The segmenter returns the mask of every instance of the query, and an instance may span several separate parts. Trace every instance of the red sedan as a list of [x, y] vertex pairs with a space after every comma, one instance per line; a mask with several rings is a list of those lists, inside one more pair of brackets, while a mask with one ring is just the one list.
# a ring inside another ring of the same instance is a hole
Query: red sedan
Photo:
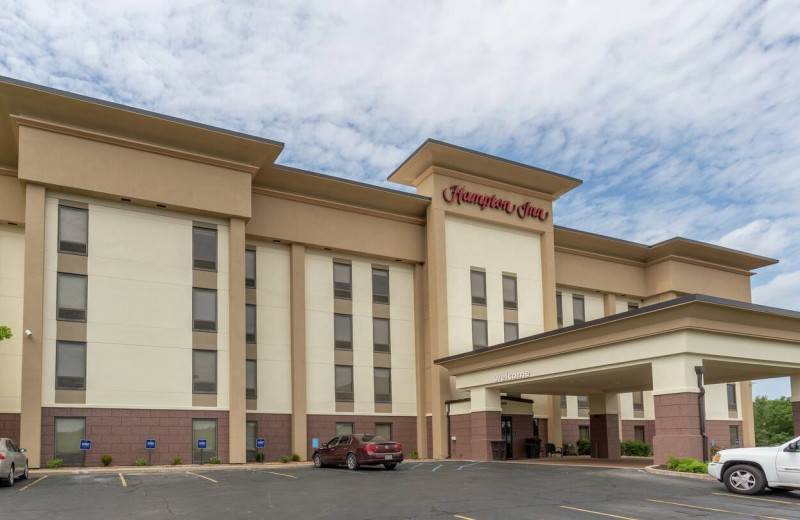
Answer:
[[373, 434], [352, 434], [333, 438], [327, 443], [323, 443], [321, 447], [315, 450], [312, 457], [316, 468], [320, 468], [329, 465], [345, 465], [351, 470], [356, 470], [363, 465], [382, 465], [389, 470], [394, 469], [403, 459], [402, 445], [382, 438]]

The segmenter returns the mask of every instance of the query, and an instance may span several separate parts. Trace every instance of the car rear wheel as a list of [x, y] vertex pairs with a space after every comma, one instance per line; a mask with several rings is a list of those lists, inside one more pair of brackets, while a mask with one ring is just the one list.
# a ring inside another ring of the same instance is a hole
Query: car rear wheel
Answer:
[[353, 470], [358, 470], [360, 466], [355, 455], [353, 453], [349, 453], [346, 458], [346, 462], [348, 469]]
[[15, 468], [12, 464], [10, 471], [9, 476], [7, 480], [7, 486], [11, 488], [14, 484], [15, 480]]
[[23, 480], [28, 478], [29, 474], [27, 461], [26, 461], [23, 474], [21, 474], [23, 475], [19, 478]]
[[387, 470], [393, 470], [396, 468], [397, 464], [395, 463], [385, 463], [384, 466]]
[[750, 495], [754, 495], [762, 492], [766, 486], [766, 479], [762, 471], [757, 467], [746, 465], [735, 465], [728, 469], [724, 475], [723, 481], [729, 491], [739, 494]]
[[321, 457], [319, 453], [315, 453], [313, 457], [313, 461], [316, 468], [323, 468], [326, 466], [325, 465], [322, 461]]

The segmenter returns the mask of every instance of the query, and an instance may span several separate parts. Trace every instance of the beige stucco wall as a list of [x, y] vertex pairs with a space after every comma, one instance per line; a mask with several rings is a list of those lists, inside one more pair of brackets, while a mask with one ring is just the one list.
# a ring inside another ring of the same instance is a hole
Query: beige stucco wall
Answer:
[[2, 372], [0, 379], [0, 413], [20, 413], [22, 361], [22, 348], [24, 333], [22, 317], [23, 313], [24, 249], [24, 228], [7, 225], [0, 225], [0, 325], [11, 327], [13, 338], [0, 342], [0, 365]]
[[542, 272], [541, 263], [540, 236], [536, 233], [506, 228], [491, 224], [452, 217], [446, 217], [447, 299], [448, 309], [449, 355], [472, 351], [472, 314], [470, 272], [471, 267], [484, 268], [486, 272], [488, 343], [492, 345], [504, 342], [502, 278], [503, 272], [515, 273], [517, 277], [519, 331], [520, 338], [543, 332]]
[[611, 293], [641, 296], [646, 295], [645, 270], [641, 267], [599, 258], [594, 258], [562, 251], [556, 251], [556, 281], [558, 285], [587, 288]]

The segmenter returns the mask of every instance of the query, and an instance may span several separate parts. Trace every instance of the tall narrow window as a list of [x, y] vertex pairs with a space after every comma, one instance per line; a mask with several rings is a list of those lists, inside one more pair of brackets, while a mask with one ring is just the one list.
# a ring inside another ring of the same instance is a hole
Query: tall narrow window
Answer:
[[644, 407], [643, 392], [639, 391], [639, 392], [632, 392], [633, 402], [633, 411], [644, 411]]
[[392, 403], [391, 380], [391, 369], [387, 368], [374, 368], [374, 377], [375, 399], [375, 403]]
[[373, 318], [373, 334], [374, 352], [390, 352], [390, 320], [381, 318]]
[[641, 442], [645, 442], [645, 427], [643, 426], [634, 426], [634, 440]]
[[639, 304], [635, 302], [629, 302], [628, 301], [627, 306], [628, 311], [635, 310], [636, 310], [639, 308]]
[[353, 366], [337, 365], [335, 367], [335, 397], [337, 402], [351, 402], [354, 400], [353, 377]]
[[217, 394], [217, 352], [210, 350], [193, 350], [193, 393], [198, 394]]
[[504, 323], [504, 342], [512, 341], [518, 339], [519, 335], [518, 328], [518, 323]]
[[578, 428], [579, 440], [590, 440], [590, 426], [588, 425], [579, 425]]
[[217, 291], [212, 289], [193, 288], [193, 330], [204, 332], [217, 332]]
[[472, 319], [472, 328], [473, 348], [476, 349], [486, 347], [488, 346], [488, 339], [487, 322], [484, 320], [478, 320]]
[[730, 439], [730, 448], [739, 447], [739, 429], [737, 425], [729, 425]]
[[335, 425], [335, 435], [337, 436], [352, 435], [354, 432], [354, 423], [350, 422], [336, 422]]
[[581, 409], [588, 410], [589, 408], [589, 400], [588, 396], [577, 396], [577, 400], [578, 408], [580, 411]]
[[517, 296], [517, 280], [515, 276], [504, 275], [502, 279], [503, 289], [503, 296], [504, 308], [514, 310], [518, 309]]
[[257, 399], [257, 360], [246, 360], [246, 399]]
[[372, 271], [373, 302], [378, 303], [382, 303], [389, 304], [389, 271], [385, 269], [373, 268]]
[[482, 271], [471, 270], [470, 275], [472, 302], [473, 305], [486, 305], [486, 273]]
[[352, 280], [351, 265], [349, 264], [333, 262], [334, 284], [334, 298], [351, 299], [352, 295]]
[[727, 384], [726, 386], [727, 390], [727, 394], [728, 410], [734, 412], [738, 410], [737, 402], [736, 389], [736, 384]]
[[245, 250], [245, 284], [246, 288], [256, 288], [256, 250]]
[[81, 390], [86, 390], [86, 343], [78, 342], [56, 341], [56, 389]]
[[352, 316], [341, 314], [334, 314], [334, 345], [336, 349], [352, 350]]
[[567, 396], [562, 394], [560, 397], [560, 407], [562, 410], [566, 410], [567, 408]]
[[85, 322], [87, 314], [87, 276], [81, 275], [58, 273], [57, 278], [57, 320]]
[[66, 206], [59, 206], [58, 211], [58, 251], [62, 253], [66, 253], [86, 255], [88, 252], [88, 210]]
[[81, 417], [57, 417], [55, 420], [55, 459], [61, 459], [64, 466], [82, 466], [84, 454], [80, 449], [80, 441], [86, 438], [85, 433], [85, 418]]
[[572, 299], [573, 307], [573, 316], [574, 324], [579, 324], [585, 322], [585, 303], [583, 295], [573, 295]]
[[[210, 458], [218, 455], [217, 446], [217, 419], [192, 419], [192, 463], [200, 463], [202, 455], [202, 461], [208, 462]], [[206, 448], [201, 452], [197, 447], [197, 440], [206, 440]]]
[[382, 438], [386, 440], [392, 440], [392, 423], [375, 423], [375, 435]]
[[246, 421], [246, 438], [247, 460], [251, 461], [255, 460], [257, 451], [256, 442], [258, 435], [258, 422], [254, 421]]
[[199, 227], [193, 227], [193, 268], [196, 269], [213, 271], [217, 271], [217, 230]]
[[248, 304], [246, 307], [246, 343], [257, 343], [257, 305]]
[[557, 324], [558, 328], [563, 327], [563, 316], [562, 295], [559, 291], [556, 294], [557, 319]]

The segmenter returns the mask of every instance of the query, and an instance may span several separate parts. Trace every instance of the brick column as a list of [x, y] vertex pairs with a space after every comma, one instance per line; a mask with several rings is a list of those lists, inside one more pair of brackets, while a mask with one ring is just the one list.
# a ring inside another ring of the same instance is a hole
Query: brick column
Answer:
[[617, 394], [603, 394], [589, 395], [590, 415], [590, 436], [591, 458], [617, 459], [621, 458], [621, 452], [619, 438], [619, 415]]
[[690, 457], [700, 460], [703, 458], [703, 441], [700, 432], [700, 414], [698, 398], [698, 393], [688, 392], [681, 393], [654, 395], [655, 433], [653, 440], [654, 464], [666, 464], [668, 454], [681, 458]]
[[502, 408], [499, 389], [480, 387], [471, 389], [470, 393], [471, 405], [471, 455], [473, 460], [493, 460], [491, 442], [501, 440], [501, 418]]
[[790, 401], [792, 405], [793, 419], [794, 435], [796, 436], [800, 435], [800, 410], [800, 375], [794, 375], [790, 377], [791, 393]]

